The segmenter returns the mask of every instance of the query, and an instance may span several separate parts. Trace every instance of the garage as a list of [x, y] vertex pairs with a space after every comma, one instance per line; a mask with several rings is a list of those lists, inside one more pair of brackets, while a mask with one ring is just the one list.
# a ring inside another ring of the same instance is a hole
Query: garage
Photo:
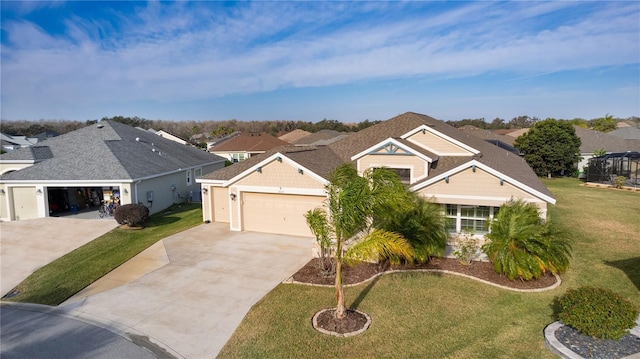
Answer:
[[299, 236], [313, 237], [313, 235], [308, 227], [304, 216], [307, 211], [317, 207], [322, 207], [325, 196], [320, 196], [298, 195], [242, 192], [242, 217], [243, 229], [247, 231], [251, 231]]

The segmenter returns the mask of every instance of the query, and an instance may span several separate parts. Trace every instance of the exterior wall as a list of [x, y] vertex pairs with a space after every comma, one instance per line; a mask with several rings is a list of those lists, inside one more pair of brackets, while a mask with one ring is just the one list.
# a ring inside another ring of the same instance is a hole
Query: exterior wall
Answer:
[[0, 162], [0, 175], [2, 175], [9, 172], [18, 170], [29, 167], [33, 165], [33, 163], [12, 163]]
[[431, 197], [438, 203], [461, 204], [491, 206], [500, 206], [505, 202], [512, 198], [520, 198], [535, 203], [546, 216], [546, 202], [528, 193], [505, 181], [501, 186], [499, 178], [477, 167], [474, 173], [471, 167], [454, 175], [449, 176], [449, 184], [444, 179], [418, 191], [422, 196]]
[[4, 184], [0, 184], [0, 220], [8, 221], [10, 219], [9, 216], [9, 207], [10, 205], [9, 200], [10, 196], [9, 195], [8, 190]]
[[402, 168], [407, 168], [411, 169], [411, 179], [410, 183], [413, 183], [420, 179], [428, 176], [429, 163], [416, 156], [410, 155], [402, 155], [377, 154], [373, 155], [368, 155], [364, 156], [357, 161], [358, 172], [361, 174], [367, 169], [373, 167]]
[[221, 187], [212, 187], [212, 189], [209, 193], [213, 192], [212, 203], [213, 214], [212, 219], [213, 221], [218, 222], [229, 223], [230, 219], [230, 206], [229, 189]]
[[[167, 208], [173, 204], [187, 202], [189, 199], [190, 191], [200, 191], [200, 184], [196, 183], [193, 174], [193, 169], [182, 171], [167, 175], [141, 181], [139, 184], [133, 184], [134, 189], [132, 199], [133, 203], [140, 203], [150, 208], [150, 214], [156, 213]], [[187, 185], [187, 171], [191, 171], [191, 185]], [[148, 191], [153, 191], [153, 200], [150, 204], [148, 200]]]
[[22, 220], [39, 218], [38, 204], [38, 200], [35, 186], [30, 186], [28, 187], [11, 187], [10, 189], [13, 200], [15, 204], [13, 213], [11, 216], [13, 220]]
[[236, 182], [233, 186], [251, 186], [274, 187], [283, 187], [304, 188], [323, 189], [324, 185], [304, 172], [301, 175], [296, 168], [284, 162], [279, 162], [275, 160], [261, 168], [261, 172], [255, 172]]
[[418, 132], [407, 138], [407, 140], [417, 144], [430, 151], [438, 155], [459, 156], [472, 156], [473, 153], [459, 146], [429, 132], [424, 133]]

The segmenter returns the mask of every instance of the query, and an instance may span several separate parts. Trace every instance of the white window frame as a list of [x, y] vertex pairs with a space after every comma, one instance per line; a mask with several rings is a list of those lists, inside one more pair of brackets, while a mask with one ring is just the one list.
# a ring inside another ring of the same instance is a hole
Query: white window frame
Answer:
[[[496, 214], [499, 207], [489, 206], [472, 205], [452, 204], [443, 204], [444, 214], [447, 219], [447, 230], [451, 233], [460, 233], [463, 231], [462, 220], [475, 221], [484, 221], [486, 230], [479, 231], [474, 228], [471, 232], [475, 235], [483, 235], [489, 233], [490, 231], [489, 225], [491, 220], [494, 218], [494, 214]], [[462, 216], [462, 208], [479, 208], [481, 207], [487, 207], [489, 210], [489, 217], [466, 216]], [[456, 214], [454, 215], [449, 214], [448, 206], [455, 206]], [[455, 219], [455, 230], [449, 225], [451, 219]]]

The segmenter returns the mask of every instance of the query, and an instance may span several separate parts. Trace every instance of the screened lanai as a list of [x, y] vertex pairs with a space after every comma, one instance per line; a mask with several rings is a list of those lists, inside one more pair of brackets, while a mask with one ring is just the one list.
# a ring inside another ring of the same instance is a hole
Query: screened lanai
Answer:
[[587, 182], [609, 184], [613, 184], [614, 178], [621, 176], [626, 177], [625, 186], [633, 187], [635, 188], [640, 187], [640, 152], [632, 152], [628, 151], [608, 154], [602, 156], [591, 158], [589, 162], [587, 177]]

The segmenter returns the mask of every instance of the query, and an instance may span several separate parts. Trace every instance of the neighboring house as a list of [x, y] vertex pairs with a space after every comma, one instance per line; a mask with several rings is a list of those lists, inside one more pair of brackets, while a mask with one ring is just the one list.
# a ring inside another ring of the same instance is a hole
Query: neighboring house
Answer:
[[178, 136], [172, 134], [163, 130], [157, 130], [159, 131], [155, 131], [155, 134], [166, 139], [185, 145], [189, 143], [188, 142]]
[[114, 200], [117, 196], [121, 204], [140, 203], [149, 207], [152, 214], [176, 203], [199, 198], [200, 185], [195, 182], [195, 178], [223, 167], [224, 159], [206, 152], [159, 137], [152, 133], [110, 120], [100, 122], [42, 142], [30, 147], [0, 155], [0, 220], [16, 220], [45, 217], [58, 212], [81, 209], [98, 205], [103, 200]]
[[618, 137], [626, 139], [631, 139], [640, 140], [640, 127], [633, 127], [629, 126], [631, 127], [624, 127], [608, 132], [608, 134]]
[[0, 133], [0, 142], [4, 151], [8, 152], [13, 151], [17, 149], [25, 147], [29, 147], [35, 145], [40, 140], [36, 137], [28, 138], [25, 136], [9, 135]]
[[292, 143], [292, 144], [301, 139], [312, 134], [310, 132], [300, 129], [296, 129], [277, 138], [288, 143]]
[[461, 130], [467, 133], [471, 134], [484, 140], [499, 147], [518, 155], [520, 153], [518, 149], [513, 146], [515, 139], [514, 137], [503, 135], [505, 134], [499, 134], [488, 130], [482, 129], [472, 125], [466, 125], [459, 128]]
[[266, 133], [256, 133], [242, 132], [231, 138], [226, 140], [219, 144], [216, 144], [208, 151], [214, 154], [222, 157], [234, 163], [243, 161], [256, 155], [264, 153], [274, 148], [290, 144]]
[[603, 150], [608, 154], [619, 152], [636, 151], [640, 151], [640, 140], [625, 139], [611, 135], [611, 132], [607, 133], [584, 128], [578, 126], [574, 126], [576, 134], [581, 140], [580, 153], [581, 159], [577, 166], [582, 176], [584, 171], [584, 168], [588, 166], [590, 159], [594, 157], [594, 151]]
[[555, 199], [523, 159], [512, 153], [428, 116], [409, 112], [354, 133], [350, 137], [326, 146], [283, 146], [204, 176], [197, 180], [203, 186], [203, 220], [228, 223], [232, 231], [253, 231], [312, 237], [303, 215], [309, 210], [323, 205], [326, 198], [325, 188], [332, 170], [342, 163], [349, 162], [355, 164], [359, 172], [375, 167], [385, 167], [395, 171], [410, 190], [441, 204], [451, 233], [470, 230], [479, 236], [487, 232], [489, 220], [493, 217], [499, 206], [512, 198], [520, 198], [537, 205], [543, 216], [547, 211], [547, 203], [555, 203]]
[[343, 139], [349, 136], [349, 133], [341, 132], [338, 131], [325, 129], [308, 135], [299, 139], [294, 141], [290, 141], [289, 143], [296, 145], [325, 146]]

